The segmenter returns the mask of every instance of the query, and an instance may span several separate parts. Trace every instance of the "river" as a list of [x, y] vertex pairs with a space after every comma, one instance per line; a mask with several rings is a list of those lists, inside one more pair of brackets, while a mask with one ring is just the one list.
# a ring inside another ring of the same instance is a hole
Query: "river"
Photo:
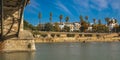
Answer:
[[37, 48], [36, 52], [18, 52], [4, 53], [0, 53], [0, 60], [120, 60], [120, 42], [106, 43], [101, 43], [94, 42], [90, 43], [46, 43], [36, 44], [36, 48]]

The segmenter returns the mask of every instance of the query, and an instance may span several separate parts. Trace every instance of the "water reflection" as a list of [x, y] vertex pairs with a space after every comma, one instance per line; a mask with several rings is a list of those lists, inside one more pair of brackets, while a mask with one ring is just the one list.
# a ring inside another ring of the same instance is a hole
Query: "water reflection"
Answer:
[[34, 58], [35, 52], [14, 52], [10, 53], [0, 53], [0, 60], [34, 60]]
[[36, 46], [37, 50], [34, 52], [23, 52], [7, 53], [0, 53], [0, 60], [120, 60], [120, 42], [106, 43], [101, 43], [94, 42], [90, 43], [51, 43], [53, 44], [46, 43], [36, 44]]

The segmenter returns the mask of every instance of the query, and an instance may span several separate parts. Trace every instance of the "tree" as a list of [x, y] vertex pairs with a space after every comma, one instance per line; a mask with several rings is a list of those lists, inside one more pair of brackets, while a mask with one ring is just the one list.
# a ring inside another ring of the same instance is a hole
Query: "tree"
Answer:
[[[40, 11], [38, 15], [39, 21], [39, 25], [41, 24], [42, 13]], [[39, 26], [40, 29], [41, 31], [41, 26]]]
[[103, 33], [108, 32], [109, 32], [109, 31], [108, 27], [102, 24], [97, 24], [92, 26], [93, 28], [93, 32], [97, 32], [101, 33], [105, 32]]
[[82, 23], [84, 21], [83, 16], [80, 15], [79, 20], [80, 18], [80, 23]]
[[60, 30], [59, 24], [57, 23], [55, 23], [54, 30], [54, 31], [59, 32]]
[[107, 23], [108, 26], [110, 22], [109, 23], [110, 19], [109, 17], [106, 17], [105, 20]]
[[50, 23], [52, 23], [52, 15], [53, 15], [51, 11], [50, 13], [50, 17], [49, 20], [50, 18]]
[[36, 29], [33, 25], [29, 23], [25, 20], [24, 21], [24, 29], [27, 30], [36, 30]]
[[86, 29], [88, 29], [88, 24], [89, 26], [88, 22], [84, 21], [84, 20], [82, 16], [78, 17], [80, 18], [81, 28], [80, 27], [81, 32], [86, 32]]
[[88, 16], [85, 16], [85, 20], [88, 21]]
[[117, 23], [117, 19], [115, 19], [115, 23]]
[[68, 16], [65, 18], [66, 22], [70, 21], [69, 20], [69, 17]]
[[100, 18], [98, 21], [99, 26], [100, 25], [102, 24]]
[[116, 24], [113, 28], [113, 32], [119, 32], [119, 25]]
[[95, 18], [93, 20], [95, 26], [96, 22], [96, 19]]
[[66, 26], [65, 25], [63, 31], [66, 32], [70, 32], [70, 27]]
[[62, 13], [59, 17], [60, 21], [60, 25], [62, 22], [63, 17]]
[[82, 25], [80, 28], [81, 33], [82, 32], [84, 32], [84, 27]]
[[39, 11], [38, 17], [40, 19], [39, 22], [40, 23], [42, 22], [40, 21], [42, 17], [42, 13], [40, 12]]
[[45, 31], [54, 31], [54, 28], [52, 24], [48, 23], [46, 23], [45, 26]]

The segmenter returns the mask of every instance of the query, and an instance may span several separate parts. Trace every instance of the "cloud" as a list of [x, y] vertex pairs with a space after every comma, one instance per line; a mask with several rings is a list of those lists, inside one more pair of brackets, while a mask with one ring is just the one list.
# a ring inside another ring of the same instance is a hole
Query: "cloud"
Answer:
[[83, 0], [85, 1], [81, 0], [73, 0], [73, 2], [75, 5], [76, 6], [81, 6], [85, 8], [89, 8], [89, 0]]
[[112, 8], [112, 9], [119, 10], [120, 10], [120, 0], [113, 0], [115, 1], [112, 0], [109, 2]]
[[108, 0], [91, 0], [90, 3], [91, 1], [90, 8], [91, 8], [95, 9], [99, 11], [103, 10], [107, 8], [108, 8]]
[[73, 0], [73, 2], [75, 5], [74, 4], [75, 8], [77, 5], [77, 8], [81, 7], [85, 9], [90, 9], [91, 8], [96, 10], [101, 11], [105, 9], [110, 8], [111, 5], [112, 9], [119, 10], [120, 10], [120, 0], [83, 0], [85, 1], [81, 0]]
[[70, 15], [72, 15], [71, 11], [63, 4], [60, 2], [56, 2], [58, 3], [54, 3], [58, 6], [55, 8], [62, 10], [60, 11], [65, 11], [66, 12]]
[[28, 6], [27, 4], [27, 8], [26, 6], [28, 12], [35, 13], [33, 14], [38, 13], [36, 11], [40, 10], [39, 6], [40, 8], [40, 4], [34, 0], [31, 0], [30, 4]]
[[40, 4], [34, 0], [31, 0], [30, 6], [36, 9], [41, 6], [40, 5]]

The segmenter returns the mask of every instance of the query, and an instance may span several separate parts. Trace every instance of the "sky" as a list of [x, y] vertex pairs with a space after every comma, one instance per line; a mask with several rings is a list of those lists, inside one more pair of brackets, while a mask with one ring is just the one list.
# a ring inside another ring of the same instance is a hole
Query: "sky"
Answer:
[[43, 23], [47, 23], [50, 22], [49, 17], [51, 11], [53, 13], [52, 22], [59, 22], [60, 19], [59, 18], [60, 14], [64, 15], [63, 16], [62, 22], [65, 22], [65, 17], [67, 16], [71, 17], [70, 18], [69, 22], [78, 22], [80, 21], [79, 16], [82, 15], [83, 17], [88, 16], [89, 16], [89, 20], [88, 18], [89, 22], [93, 23], [91, 22], [93, 22], [93, 18], [98, 19], [96, 20], [101, 19], [103, 24], [105, 24], [105, 20], [104, 19], [105, 17], [116, 18], [120, 24], [120, 0], [30, 0], [30, 4], [29, 4], [25, 7], [24, 14], [24, 19], [28, 21], [30, 23], [34, 25], [37, 25], [39, 21], [38, 14], [40, 11], [42, 14], [41, 22]]

